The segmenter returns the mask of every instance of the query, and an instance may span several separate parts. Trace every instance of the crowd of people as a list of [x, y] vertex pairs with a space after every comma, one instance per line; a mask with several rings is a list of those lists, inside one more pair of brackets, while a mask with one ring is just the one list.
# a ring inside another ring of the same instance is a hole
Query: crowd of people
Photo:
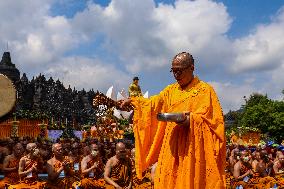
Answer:
[[76, 139], [71, 139], [59, 140], [54, 143], [48, 140], [36, 139], [27, 137], [13, 140], [10, 138], [0, 140], [0, 158], [1, 170], [4, 177], [0, 182], [0, 188], [7, 188], [11, 189], [16, 188], [30, 188], [61, 189], [78, 188], [82, 189], [105, 188], [152, 188], [152, 177], [150, 169], [145, 172], [143, 179], [138, 179], [135, 174], [134, 157], [135, 151], [134, 146], [131, 141], [123, 140], [118, 140], [114, 142], [105, 141], [101, 142], [95, 139], [81, 141]]
[[284, 148], [275, 147], [266, 145], [262, 145], [250, 147], [246, 147], [238, 145], [231, 145], [227, 147], [227, 159], [226, 174], [227, 188], [253, 188], [257, 189], [284, 188]]

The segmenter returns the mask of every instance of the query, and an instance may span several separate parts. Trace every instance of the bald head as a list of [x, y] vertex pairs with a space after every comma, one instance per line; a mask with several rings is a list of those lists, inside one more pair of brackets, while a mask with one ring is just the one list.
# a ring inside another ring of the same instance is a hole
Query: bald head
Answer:
[[173, 74], [176, 80], [181, 87], [183, 89], [187, 87], [193, 79], [194, 77], [193, 73], [194, 69], [194, 60], [192, 56], [188, 53], [187, 52], [183, 52], [178, 54], [173, 58], [172, 62], [172, 66], [171, 71]]
[[182, 52], [176, 55], [175, 56], [172, 61], [173, 64], [178, 64], [182, 66], [186, 67], [190, 65], [194, 65], [194, 60], [191, 54], [190, 54], [186, 52]]
[[126, 148], [124, 143], [120, 142], [116, 144], [116, 156], [117, 158], [122, 160], [126, 158], [127, 156]]
[[282, 163], [284, 163], [284, 155], [282, 154], [280, 154], [278, 159], [280, 159], [278, 160]]
[[23, 148], [23, 145], [21, 143], [17, 143], [14, 147], [14, 149], [17, 148]]
[[31, 150], [35, 149], [37, 146], [35, 143], [28, 143], [26, 147], [26, 150], [29, 152], [31, 152]]
[[18, 157], [22, 155], [24, 151], [24, 149], [21, 143], [18, 143], [14, 146], [13, 151], [15, 156]]
[[116, 144], [116, 151], [119, 150], [125, 150], [125, 144], [121, 142], [120, 142]]
[[40, 152], [38, 148], [37, 147], [36, 143], [28, 143], [26, 147], [27, 152], [30, 154], [31, 158], [36, 158], [36, 157], [40, 156]]
[[62, 145], [60, 143], [56, 143], [52, 145], [52, 151], [55, 157], [57, 158], [61, 158], [63, 156]]
[[56, 151], [58, 148], [62, 148], [62, 145], [60, 143], [56, 143], [52, 145], [52, 152]]
[[241, 150], [241, 157], [240, 157], [243, 162], [248, 162], [250, 160], [249, 153], [247, 150], [243, 150], [242, 152]]
[[97, 144], [91, 144], [90, 147], [90, 149], [92, 157], [95, 157], [99, 155], [99, 148]]
[[231, 155], [234, 156], [239, 154], [239, 149], [235, 148], [237, 149], [233, 149], [231, 152]]
[[281, 151], [277, 151], [276, 154], [276, 158], [279, 158], [280, 155], [284, 155], [283, 154]]
[[98, 150], [98, 145], [96, 144], [91, 144], [90, 147], [91, 150]]

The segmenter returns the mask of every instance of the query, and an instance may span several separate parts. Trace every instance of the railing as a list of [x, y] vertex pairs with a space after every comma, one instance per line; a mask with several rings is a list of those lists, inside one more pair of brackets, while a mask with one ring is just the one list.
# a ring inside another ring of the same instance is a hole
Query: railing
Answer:
[[[35, 137], [39, 136], [40, 132], [40, 127], [41, 126], [37, 125], [42, 123], [42, 120], [34, 120], [20, 119], [18, 124], [18, 137], [25, 137], [23, 136]], [[0, 123], [0, 138], [4, 138], [12, 136], [11, 135], [11, 131], [13, 123], [11, 123], [15, 120], [10, 119]], [[47, 121], [44, 122], [47, 123]]]

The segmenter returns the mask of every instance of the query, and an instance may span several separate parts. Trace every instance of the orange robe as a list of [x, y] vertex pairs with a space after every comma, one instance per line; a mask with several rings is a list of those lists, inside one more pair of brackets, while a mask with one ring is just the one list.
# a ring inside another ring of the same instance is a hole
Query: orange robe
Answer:
[[277, 180], [277, 184], [280, 188], [283, 187], [284, 189], [284, 171], [283, 173], [275, 175], [275, 179]]
[[[10, 171], [6, 173], [4, 179], [0, 181], [0, 188], [4, 188], [6, 183], [8, 185], [13, 184], [17, 184], [20, 180], [18, 172], [18, 169], [15, 170], [11, 171]], [[14, 158], [10, 161], [9, 162], [7, 168], [11, 168], [18, 167], [19, 163], [19, 160], [21, 159], [16, 159]]]
[[73, 161], [71, 161], [71, 167], [72, 167], [74, 172], [74, 176], [79, 179], [81, 179], [81, 163], [82, 157], [80, 156], [77, 160]]
[[[144, 170], [151, 165], [158, 161], [154, 182], [154, 189], [182, 189], [186, 188], [195, 189], [204, 189], [225, 188], [225, 168], [226, 156], [224, 126], [224, 122], [221, 108], [214, 90], [211, 86], [195, 77], [186, 89], [183, 91], [177, 83], [168, 86], [158, 95], [154, 96], [149, 99], [145, 99], [142, 97], [136, 97], [132, 98], [132, 103], [134, 107], [134, 122], [136, 169], [137, 175], [140, 179]], [[181, 127], [174, 122], [161, 122], [156, 120], [157, 113], [162, 112], [182, 112], [185, 111], [190, 111], [190, 125]]]
[[[81, 180], [81, 187], [84, 189], [91, 188], [95, 189], [104, 188], [105, 184], [105, 182], [103, 178], [104, 168], [102, 161], [101, 160], [97, 168], [95, 169], [92, 177], [88, 177], [90, 176], [90, 174], [86, 175], [83, 175], [84, 179]], [[93, 166], [95, 162], [94, 159], [87, 163], [87, 169], [88, 169], [92, 166]]]
[[[31, 177], [25, 176], [21, 178], [21, 182], [20, 184], [12, 185], [8, 188], [25, 189], [27, 188], [32, 189], [43, 189], [45, 186], [45, 182], [39, 182], [38, 179], [38, 173], [35, 171], [31, 173]], [[39, 160], [31, 160], [28, 162], [26, 162], [24, 169], [24, 171], [26, 171], [30, 169], [33, 165], [35, 163], [37, 163], [38, 164], [37, 169], [40, 169], [40, 165], [41, 165]]]
[[[129, 159], [127, 159], [123, 162], [120, 161], [120, 162], [111, 168], [110, 178], [120, 186], [122, 187], [126, 187], [130, 184], [131, 180], [132, 168], [131, 164], [131, 160]], [[111, 185], [107, 184], [106, 185], [106, 189], [115, 189], [115, 187]]]
[[[61, 178], [57, 178], [56, 180], [49, 180], [47, 184], [47, 188], [54, 189], [68, 189], [73, 187], [71, 186], [80, 185], [79, 179], [80, 181], [80, 179], [75, 176], [74, 177], [75, 173], [73, 169], [73, 165], [71, 162], [70, 166], [71, 165], [70, 169], [67, 172], [66, 170], [64, 171], [65, 177]], [[62, 165], [63, 164], [59, 161], [58, 161], [53, 165], [56, 172]], [[66, 155], [65, 160], [69, 159], [68, 158]]]
[[133, 160], [131, 161], [132, 165], [132, 187], [138, 189], [143, 189], [150, 188], [148, 189], [152, 188], [151, 177], [151, 169], [147, 169], [147, 170], [143, 172], [142, 176], [144, 177], [141, 179], [138, 178], [135, 170], [135, 161]]

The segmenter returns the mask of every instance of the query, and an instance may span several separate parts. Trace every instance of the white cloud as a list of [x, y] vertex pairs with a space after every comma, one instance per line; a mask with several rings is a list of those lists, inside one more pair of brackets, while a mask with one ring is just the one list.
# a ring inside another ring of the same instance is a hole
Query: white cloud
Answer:
[[237, 85], [229, 82], [225, 83], [221, 83], [217, 81], [213, 81], [209, 83], [214, 87], [214, 88], [218, 96], [221, 103], [222, 108], [224, 113], [226, 113], [230, 110], [237, 110], [239, 109], [241, 105], [245, 103], [244, 98], [245, 95], [247, 99], [253, 92], [257, 92], [257, 90], [250, 85], [248, 84]]
[[[129, 71], [134, 73], [155, 68], [163, 67], [169, 64], [171, 58], [179, 51], [183, 51], [187, 50], [198, 56], [202, 54], [203, 59], [211, 59], [212, 55], [215, 57], [218, 63], [227, 61], [223, 57], [227, 57], [229, 42], [224, 34], [228, 31], [231, 21], [224, 5], [210, 1], [189, 1], [179, 0], [175, 2], [175, 6], [162, 4], [155, 7], [155, 3], [151, 0], [142, 1], [138, 0], [124, 1], [126, 0], [114, 0], [106, 7], [102, 7], [96, 4], [89, 3], [88, 8], [74, 16], [73, 24], [74, 28], [78, 28], [87, 38], [91, 38], [103, 32], [105, 39], [105, 47], [111, 52], [118, 55]], [[205, 61], [205, 65], [213, 65], [212, 61]], [[222, 58], [217, 57], [222, 54]]]
[[60, 82], [61, 80], [66, 87], [71, 86], [71, 88], [75, 87], [78, 89], [82, 89], [84, 88], [88, 90], [93, 88], [94, 90], [98, 90], [104, 92], [111, 86], [113, 85], [117, 91], [123, 89], [121, 88], [126, 88], [129, 83], [130, 79], [128, 75], [116, 68], [112, 65], [107, 65], [99, 61], [99, 60], [82, 57], [69, 57], [67, 58], [63, 58], [54, 63], [54, 66], [51, 66], [44, 74], [48, 76], [52, 76], [54, 79], [59, 78]]
[[29, 0], [25, 1], [0, 1], [0, 14], [1, 18], [0, 29], [0, 43], [4, 48], [8, 41], [10, 51], [12, 52], [13, 60], [21, 70], [27, 71], [34, 69], [39, 69], [44, 65], [54, 61], [64, 54], [68, 50], [75, 47], [79, 42], [80, 36], [74, 34], [68, 20], [62, 16], [50, 16], [49, 11], [53, 0], [43, 1], [36, 1]]
[[264, 71], [277, 69], [279, 67], [283, 64], [284, 54], [283, 55], [284, 47], [284, 38], [283, 40], [284, 32], [284, 8], [282, 8], [272, 21], [271, 23], [264, 25], [262, 24], [257, 27], [253, 33], [240, 39], [238, 39], [234, 42], [234, 46], [237, 55], [235, 59], [231, 70], [237, 73], [249, 71], [254, 72]]

